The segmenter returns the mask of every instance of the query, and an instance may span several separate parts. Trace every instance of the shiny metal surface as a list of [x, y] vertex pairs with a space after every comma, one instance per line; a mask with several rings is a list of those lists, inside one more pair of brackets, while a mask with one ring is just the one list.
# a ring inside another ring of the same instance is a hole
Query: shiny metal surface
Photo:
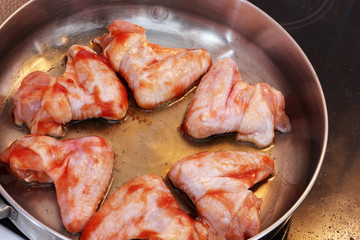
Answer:
[[[120, 186], [134, 177], [147, 173], [156, 173], [165, 177], [172, 163], [190, 154], [205, 150], [256, 150], [265, 152], [275, 159], [275, 174], [269, 180], [254, 187], [255, 194], [263, 199], [261, 218], [262, 223], [261, 231], [254, 239], [263, 237], [285, 221], [300, 204], [309, 192], [319, 172], [325, 151], [327, 138], [327, 115], [325, 102], [319, 81], [310, 63], [299, 47], [283, 29], [265, 14], [246, 1], [227, 0], [223, 1], [213, 0], [191, 2], [187, 4], [183, 1], [118, 1], [110, 0], [94, 1], [56, 1], [36, 0], [30, 2], [3, 24], [0, 30], [0, 130], [1, 134], [0, 145], [1, 151], [14, 141], [28, 133], [27, 129], [14, 126], [11, 114], [13, 106], [11, 97], [25, 75], [35, 70], [42, 70], [59, 77], [64, 70], [64, 57], [68, 48], [74, 43], [92, 46], [90, 39], [106, 32], [106, 26], [117, 18], [127, 20], [146, 28], [148, 39], [152, 42], [170, 47], [205, 48], [209, 50], [214, 60], [224, 57], [231, 57], [238, 63], [244, 80], [250, 83], [266, 82], [280, 90], [286, 98], [286, 109], [294, 129], [288, 134], [277, 134], [273, 145], [265, 149], [257, 149], [251, 145], [234, 141], [234, 135], [222, 136], [199, 142], [192, 141], [183, 136], [180, 127], [193, 92], [169, 106], [153, 111], [146, 111], [137, 107], [132, 98], [127, 118], [120, 122], [109, 122], [99, 119], [87, 120], [69, 124], [64, 139], [88, 135], [98, 135], [107, 139], [114, 148], [116, 154], [112, 185], [109, 192], [109, 196]], [[43, 239], [47, 233], [50, 238], [77, 239], [78, 235], [67, 233], [62, 225], [54, 188], [50, 186], [45, 187], [25, 186], [12, 175], [5, 166], [1, 164], [0, 171], [1, 193], [19, 214], [21, 222], [14, 220], [15, 224], [29, 236], [41, 235]], [[193, 212], [192, 207], [181, 194], [173, 190], [181, 206], [188, 212]]]

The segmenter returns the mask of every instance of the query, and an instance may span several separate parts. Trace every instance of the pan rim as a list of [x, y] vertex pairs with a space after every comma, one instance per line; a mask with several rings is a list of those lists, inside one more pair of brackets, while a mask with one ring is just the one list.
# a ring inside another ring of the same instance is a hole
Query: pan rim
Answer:
[[[295, 47], [297, 52], [300, 53], [302, 59], [310, 71], [317, 88], [320, 94], [323, 114], [323, 124], [324, 128], [322, 130], [322, 147], [320, 153], [319, 160], [312, 176], [306, 187], [301, 195], [292, 206], [282, 217], [250, 239], [257, 239], [265, 236], [278, 227], [282, 223], [287, 220], [306, 198], [315, 184], [321, 169], [324, 159], [328, 141], [328, 114], [325, 97], [318, 77], [311, 63], [301, 48], [286, 30], [278, 23], [268, 15], [252, 3], [245, 0], [233, 0], [236, 1], [240, 1], [254, 9], [269, 21], [291, 41], [291, 44]], [[32, 216], [15, 201], [6, 191], [0, 183], [0, 193], [16, 210], [21, 212], [35, 224], [53, 235], [60, 238], [66, 239], [70, 239], [49, 227]], [[0, 26], [0, 31], [10, 22], [12, 18], [18, 14], [21, 14], [21, 11], [37, 0], [32, 0], [27, 2], [8, 17]]]
[[324, 159], [327, 147], [329, 126], [328, 125], [328, 114], [325, 96], [319, 79], [314, 68], [306, 55], [299, 45], [283, 27], [266, 13], [256, 6], [250, 2], [242, 0], [240, 0], [251, 6], [259, 12], [276, 26], [291, 42], [295, 46], [297, 51], [301, 54], [302, 59], [304, 60], [312, 75], [320, 94], [321, 98], [321, 102], [323, 109], [323, 124], [324, 128], [323, 135], [322, 147], [319, 158], [319, 161], [312, 177], [301, 195], [298, 199], [293, 205], [281, 218], [276, 221], [271, 225], [258, 234], [250, 239], [257, 239], [265, 236], [274, 230], [284, 222], [291, 217], [294, 212], [301, 204], [306, 198], [310, 192], [314, 185], [317, 179], [321, 169]]

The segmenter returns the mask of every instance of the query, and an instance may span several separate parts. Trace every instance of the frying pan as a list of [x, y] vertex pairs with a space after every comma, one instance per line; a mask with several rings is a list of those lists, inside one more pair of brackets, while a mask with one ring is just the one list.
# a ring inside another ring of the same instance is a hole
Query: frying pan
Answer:
[[[287, 220], [308, 194], [318, 175], [323, 159], [327, 141], [328, 121], [325, 101], [319, 81], [311, 64], [300, 48], [284, 29], [262, 11], [247, 1], [237, 0], [199, 0], [195, 1], [177, 0], [53, 0], [35, 0], [29, 2], [9, 18], [0, 28], [0, 150], [2, 151], [14, 141], [28, 134], [28, 129], [14, 125], [12, 117], [13, 103], [12, 97], [24, 76], [35, 70], [42, 70], [56, 77], [61, 76], [65, 67], [65, 55], [71, 44], [81, 44], [93, 47], [91, 39], [106, 32], [106, 26], [118, 18], [132, 22], [145, 28], [149, 42], [171, 47], [204, 48], [209, 50], [214, 61], [224, 57], [230, 57], [238, 63], [244, 81], [251, 83], [265, 82], [281, 91], [285, 95], [286, 111], [292, 123], [292, 132], [285, 134], [277, 134], [272, 145], [262, 150], [250, 144], [234, 141], [234, 134], [228, 134], [201, 141], [194, 141], [183, 135], [180, 127], [190, 101], [194, 94], [193, 88], [181, 99], [159, 109], [148, 111], [139, 108], [131, 96], [127, 117], [123, 121], [111, 122], [100, 119], [93, 119], [69, 123], [63, 139], [91, 135], [98, 135], [108, 140], [115, 150], [115, 161], [112, 180], [104, 200], [123, 184], [137, 176], [149, 173], [159, 174], [165, 178], [172, 163], [195, 152], [223, 150], [261, 151], [271, 156], [275, 163], [275, 172], [272, 177], [252, 189], [258, 197], [262, 198], [260, 233], [253, 238], [269, 237]], [[7, 203], [1, 202], [0, 217], [7, 217], [31, 239], [77, 239], [80, 234], [70, 234], [63, 228], [53, 186], [26, 185], [17, 180], [5, 165], [0, 164], [0, 191]], [[180, 192], [171, 188], [182, 209], [194, 215], [194, 208]]]

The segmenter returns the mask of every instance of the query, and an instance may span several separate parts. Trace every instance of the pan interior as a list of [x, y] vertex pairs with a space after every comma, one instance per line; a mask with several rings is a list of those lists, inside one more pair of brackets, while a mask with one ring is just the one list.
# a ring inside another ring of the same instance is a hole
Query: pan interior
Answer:
[[[202, 151], [232, 150], [259, 151], [269, 154], [275, 160], [275, 174], [266, 181], [257, 185], [253, 189], [256, 195], [264, 200], [261, 209], [261, 231], [269, 227], [286, 213], [299, 198], [306, 188], [313, 173], [312, 150], [309, 140], [311, 135], [308, 124], [309, 118], [305, 113], [303, 104], [298, 104], [303, 98], [287, 76], [259, 45], [225, 23], [165, 7], [142, 5], [104, 5], [87, 8], [68, 16], [55, 15], [51, 20], [32, 29], [31, 33], [24, 33], [15, 44], [9, 44], [7, 53], [0, 58], [0, 86], [1, 128], [0, 151], [2, 151], [14, 141], [28, 134], [26, 127], [18, 127], [13, 124], [12, 115], [13, 104], [12, 96], [20, 84], [23, 77], [35, 70], [41, 70], [49, 73], [56, 77], [61, 76], [65, 68], [64, 58], [69, 47], [75, 43], [95, 47], [90, 40], [106, 32], [106, 26], [118, 18], [132, 22], [145, 28], [149, 42], [169, 47], [194, 48], [203, 48], [208, 49], [214, 61], [224, 57], [230, 57], [238, 63], [243, 80], [251, 83], [266, 82], [283, 93], [287, 102], [286, 110], [292, 122], [292, 132], [285, 134], [276, 134], [274, 144], [265, 149], [259, 149], [250, 144], [235, 141], [235, 134], [230, 134], [216, 137], [202, 141], [194, 141], [184, 136], [180, 128], [188, 106], [196, 88], [191, 89], [184, 97], [168, 105], [153, 111], [147, 111], [137, 107], [130, 93], [130, 105], [127, 116], [123, 121], [111, 122], [100, 119], [92, 119], [69, 123], [64, 139], [92, 135], [104, 137], [113, 147], [115, 152], [115, 162], [111, 184], [107, 196], [111, 195], [115, 190], [134, 177], [146, 174], [159, 174], [165, 178], [169, 169], [174, 162], [191, 154]], [[0, 183], [13, 199], [24, 209], [42, 223], [69, 238], [77, 239], [78, 235], [69, 234], [62, 225], [54, 186], [28, 186], [20, 183], [3, 163], [0, 167]], [[181, 207], [190, 214], [195, 215], [194, 208], [184, 196], [176, 190], [172, 190]]]

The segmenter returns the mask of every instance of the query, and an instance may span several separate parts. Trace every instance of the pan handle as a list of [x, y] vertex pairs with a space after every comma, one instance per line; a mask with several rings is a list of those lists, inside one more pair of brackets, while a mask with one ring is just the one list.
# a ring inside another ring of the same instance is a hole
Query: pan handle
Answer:
[[[60, 236], [60, 237], [49, 230], [34, 222], [34, 220], [30, 219], [26, 216], [19, 210], [19, 212], [13, 207], [6, 202], [0, 194], [0, 219], [9, 218], [14, 225], [29, 239], [44, 239], [48, 240], [71, 239]], [[1, 237], [0, 235], [0, 239], [2, 239]]]
[[11, 206], [6, 204], [0, 196], [0, 219], [6, 218], [10, 218], [11, 220], [16, 221], [17, 216], [18, 214], [16, 210], [12, 207]]

